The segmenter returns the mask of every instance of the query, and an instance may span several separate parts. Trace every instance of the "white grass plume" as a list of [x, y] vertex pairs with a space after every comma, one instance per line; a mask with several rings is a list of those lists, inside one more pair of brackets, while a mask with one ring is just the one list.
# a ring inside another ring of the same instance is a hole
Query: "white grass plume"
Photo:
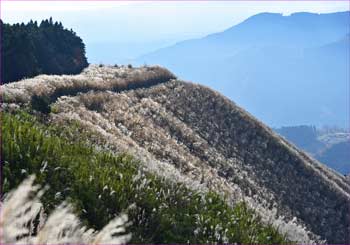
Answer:
[[40, 188], [40, 186], [33, 184], [35, 177], [30, 175], [16, 190], [11, 191], [7, 196], [1, 205], [0, 222], [0, 233], [1, 231], [0, 243], [13, 244], [126, 244], [130, 239], [132, 234], [125, 234], [126, 230], [128, 218], [125, 214], [119, 216], [112, 220], [100, 231], [96, 231], [92, 229], [88, 229], [81, 225], [79, 218], [74, 215], [72, 206], [64, 202], [59, 206], [45, 219], [43, 213], [43, 206], [40, 199], [45, 190]]

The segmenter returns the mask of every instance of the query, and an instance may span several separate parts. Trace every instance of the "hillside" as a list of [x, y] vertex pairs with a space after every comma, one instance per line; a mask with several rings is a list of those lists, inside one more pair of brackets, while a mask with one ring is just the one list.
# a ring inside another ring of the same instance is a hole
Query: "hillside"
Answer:
[[21, 79], [35, 76], [41, 74], [79, 74], [84, 68], [88, 66], [87, 59], [85, 55], [85, 46], [81, 38], [76, 35], [76, 33], [63, 27], [62, 23], [56, 22], [51, 19], [44, 20], [39, 23], [31, 21], [26, 24], [9, 24], [3, 23], [0, 19], [1, 35], [1, 84], [20, 80]]
[[[17, 188], [18, 194], [9, 201], [5, 200], [4, 210], [0, 213], [2, 220], [0, 228], [4, 228], [5, 236], [1, 236], [0, 241], [7, 244], [65, 244], [70, 243], [101, 244], [138, 243], [199, 243], [210, 242], [227, 243], [231, 241], [246, 243], [284, 243], [288, 241], [270, 225], [262, 223], [259, 217], [242, 201], [233, 206], [228, 204], [224, 198], [203, 188], [195, 190], [175, 181], [171, 181], [146, 171], [132, 156], [125, 154], [112, 154], [107, 151], [101, 151], [85, 141], [90, 133], [80, 131], [77, 125], [57, 127], [40, 123], [38, 118], [18, 110], [15, 114], [2, 113], [2, 133], [3, 140], [2, 151], [4, 162], [4, 190], [8, 200], [8, 190], [18, 186], [21, 181], [29, 175], [29, 182], [33, 182], [33, 174], [37, 175], [36, 184], [50, 187], [43, 196], [42, 190], [38, 190], [36, 185], [32, 187], [25, 184]], [[28, 227], [28, 218], [34, 223], [38, 222], [37, 213], [40, 213], [39, 223], [43, 223], [43, 216], [49, 214], [52, 219], [47, 220], [48, 225], [39, 234], [35, 233], [40, 227]], [[87, 230], [82, 234], [77, 230], [82, 225], [108, 234], [100, 235]], [[40, 210], [36, 211], [39, 199], [43, 200], [44, 214]], [[72, 206], [58, 204], [68, 200]], [[72, 220], [72, 214], [78, 214], [83, 223], [74, 216]], [[112, 239], [116, 232], [118, 236]], [[31, 211], [27, 212], [30, 204]], [[123, 226], [122, 230], [117, 226]]]
[[349, 99], [349, 75], [348, 71], [349, 63], [349, 12], [341, 12], [326, 14], [297, 13], [286, 16], [275, 13], [262, 13], [251, 17], [239, 24], [231, 27], [224, 31], [201, 38], [184, 41], [143, 56], [135, 61], [139, 64], [157, 64], [167, 67], [177, 74], [182, 79], [195, 81], [215, 89], [231, 99], [268, 125], [275, 127], [309, 124], [319, 126], [328, 125], [347, 126], [349, 115], [348, 103]]
[[103, 67], [91, 66], [81, 74], [74, 76], [41, 76], [1, 86], [1, 92], [5, 103], [2, 107], [7, 111], [12, 111], [19, 107], [31, 106], [40, 109], [44, 105], [46, 115], [42, 115], [51, 126], [64, 129], [73, 125], [78, 128], [78, 136], [83, 132], [89, 135], [84, 139], [92, 144], [115, 153], [127, 152], [139, 160], [142, 167], [156, 176], [180, 183], [193, 190], [208, 189], [222, 196], [226, 196], [228, 203], [238, 203], [243, 200], [260, 215], [263, 223], [270, 223], [282, 233], [286, 233], [289, 240], [307, 243], [314, 241], [326, 240], [330, 243], [349, 243], [348, 231], [350, 226], [348, 207], [350, 199], [350, 186], [344, 177], [312, 159], [280, 137], [245, 111], [220, 94], [203, 86], [178, 80], [168, 71], [159, 67], [128, 68], [124, 67]]

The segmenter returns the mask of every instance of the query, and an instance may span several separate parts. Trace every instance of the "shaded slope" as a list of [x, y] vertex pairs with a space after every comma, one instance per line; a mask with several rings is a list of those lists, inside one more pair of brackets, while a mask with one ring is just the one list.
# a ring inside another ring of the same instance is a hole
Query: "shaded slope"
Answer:
[[[78, 121], [82, 129], [94, 133], [90, 140], [94, 143], [117, 152], [127, 151], [139, 158], [144, 166], [157, 174], [186, 184], [193, 187], [204, 185], [217, 192], [227, 194], [234, 202], [244, 199], [262, 215], [265, 222], [269, 220], [283, 232], [287, 232], [289, 239], [307, 243], [320, 237], [331, 243], [348, 243], [350, 186], [342, 176], [322, 165], [288, 143], [229, 100], [218, 93], [202, 86], [175, 80], [171, 80], [151, 87], [113, 93], [108, 87], [97, 92], [92, 91], [71, 97], [61, 97], [51, 106], [53, 113], [49, 115], [53, 124], [66, 125], [71, 122]], [[9, 95], [15, 84], [11, 88], [7, 85], [5, 93]], [[26, 81], [22, 81], [21, 85], [25, 86]]]

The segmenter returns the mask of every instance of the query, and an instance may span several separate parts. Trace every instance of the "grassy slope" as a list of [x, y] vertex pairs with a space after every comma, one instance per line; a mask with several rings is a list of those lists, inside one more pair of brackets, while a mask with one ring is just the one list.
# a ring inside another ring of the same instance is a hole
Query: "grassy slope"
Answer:
[[132, 225], [129, 231], [133, 233], [132, 243], [205, 243], [212, 242], [263, 243], [286, 243], [285, 238], [269, 225], [262, 225], [257, 216], [242, 203], [231, 207], [215, 193], [199, 193], [188, 189], [180, 184], [170, 182], [140, 170], [138, 163], [131, 156], [124, 154], [115, 156], [107, 152], [99, 151], [85, 143], [83, 134], [77, 139], [74, 128], [57, 129], [40, 123], [37, 119], [23, 112], [14, 114], [2, 113], [2, 135], [3, 139], [2, 150], [4, 162], [4, 188], [5, 192], [17, 186], [28, 174], [35, 173], [39, 182], [43, 184], [49, 183], [50, 187], [43, 200], [48, 210], [52, 208], [63, 200], [68, 199], [75, 204], [76, 210], [84, 222], [93, 227], [99, 229], [117, 214], [123, 211], [128, 212]]

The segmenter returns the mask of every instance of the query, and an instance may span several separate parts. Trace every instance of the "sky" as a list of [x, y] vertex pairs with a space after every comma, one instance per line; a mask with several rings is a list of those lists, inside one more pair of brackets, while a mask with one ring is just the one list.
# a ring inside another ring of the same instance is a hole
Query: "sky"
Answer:
[[[97, 62], [95, 54], [102, 45], [119, 45], [119, 59], [131, 58], [186, 39], [202, 37], [209, 34], [222, 31], [234, 25], [255, 14], [262, 12], [276, 12], [288, 15], [294, 12], [306, 12], [323, 13], [349, 10], [349, 3], [345, 1], [280, 1], [260, 1], [256, 2], [252, 1], [148, 1], [39, 1], [1, 1], [1, 17], [4, 22], [9, 23], [26, 22], [31, 19], [40, 21], [45, 18], [53, 17], [54, 21], [61, 21], [65, 27], [73, 29], [84, 41], [87, 45], [87, 52], [88, 58], [94, 57], [92, 61]], [[131, 52], [125, 52], [126, 48]]]

